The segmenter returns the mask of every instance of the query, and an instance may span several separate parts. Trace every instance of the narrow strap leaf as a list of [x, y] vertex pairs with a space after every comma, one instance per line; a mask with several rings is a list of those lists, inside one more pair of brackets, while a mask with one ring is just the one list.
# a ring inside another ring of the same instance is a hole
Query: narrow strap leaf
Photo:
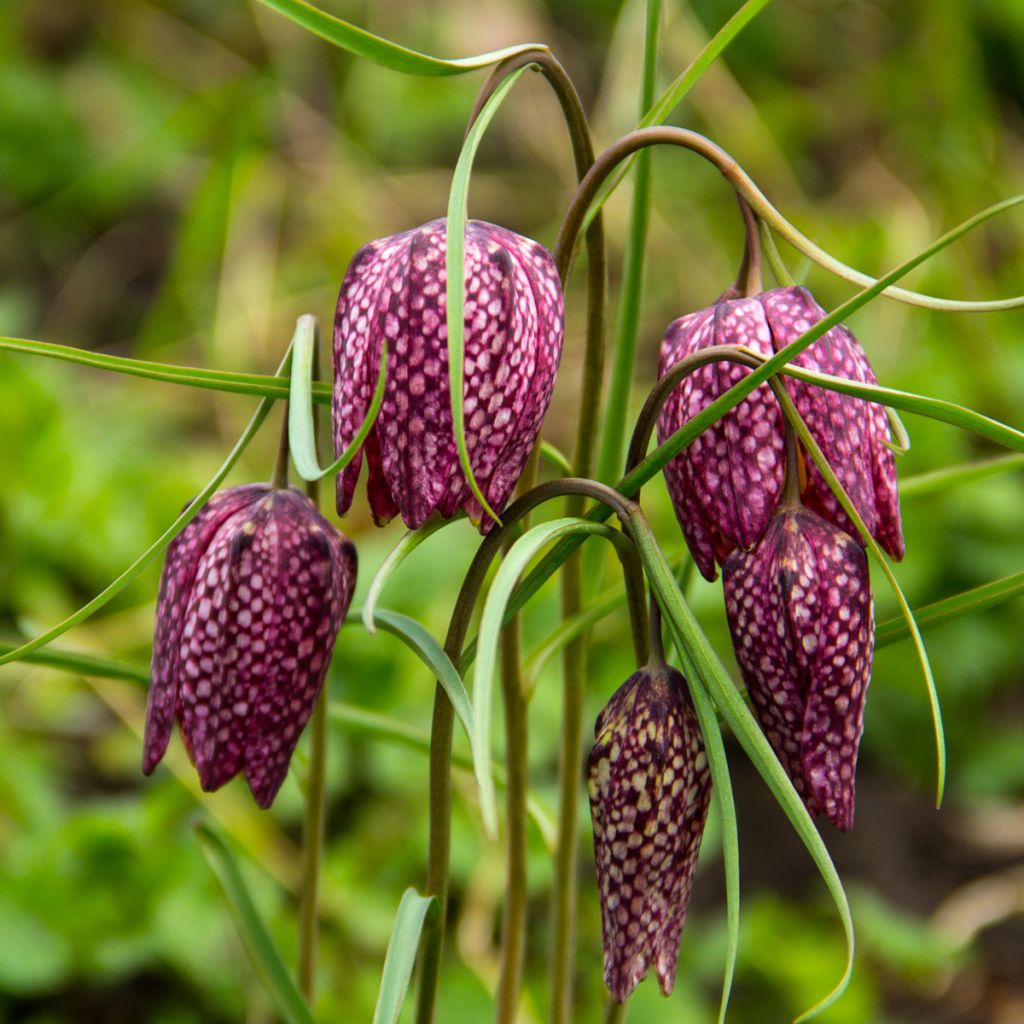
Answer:
[[365, 417], [352, 441], [341, 455], [326, 468], [320, 469], [317, 452], [312, 399], [314, 354], [317, 342], [318, 326], [315, 318], [307, 314], [298, 318], [292, 341], [293, 355], [289, 389], [289, 444], [292, 461], [299, 476], [305, 481], [312, 482], [337, 473], [344, 469], [360, 450], [375, 422], [383, 400], [386, 383], [388, 348], [386, 340], [382, 343], [381, 357], [375, 389]]
[[[475, 751], [480, 744], [474, 728], [474, 717], [469, 697], [458, 672], [439, 642], [422, 624], [410, 617], [387, 609], [377, 608], [374, 614], [375, 625], [397, 637], [426, 665], [439, 681], [450, 699], [457, 716], [464, 727], [471, 748]], [[344, 624], [351, 625], [362, 620], [353, 615]]]
[[527, 67], [521, 67], [509, 74], [493, 92], [468, 131], [454, 171], [448, 203], [446, 227], [446, 322], [451, 414], [460, 465], [470, 490], [486, 514], [500, 525], [500, 520], [485, 498], [473, 473], [465, 432], [463, 383], [464, 379], [464, 353], [465, 235], [469, 184], [473, 161], [483, 135], [505, 97]]
[[433, 517], [418, 529], [406, 532], [385, 559], [371, 581], [362, 610], [362, 621], [367, 632], [371, 634], [375, 632], [374, 618], [377, 602], [385, 586], [399, 566], [420, 544], [444, 527], [456, 521], [456, 517], [445, 519]]
[[1013, 454], [989, 459], [950, 466], [906, 477], [900, 481], [900, 500], [913, 499], [926, 496], [968, 483], [974, 482], [1007, 472], [1024, 469], [1024, 454]]
[[224, 840], [210, 825], [201, 823], [195, 826], [195, 833], [212, 871], [220, 884], [237, 929], [256, 974], [287, 1024], [313, 1024], [314, 1018], [298, 991], [267, 928], [254, 905], [233, 854]]
[[569, 459], [562, 451], [552, 444], [546, 441], [540, 441], [540, 457], [555, 469], [563, 476], [573, 476], [572, 466]]
[[389, 69], [407, 74], [437, 77], [457, 75], [485, 68], [524, 51], [548, 48], [542, 44], [521, 44], [473, 56], [448, 60], [435, 57], [404, 47], [333, 16], [302, 0], [259, 0], [264, 4], [311, 32], [340, 48]]
[[385, 959], [377, 1002], [372, 1024], [395, 1024], [399, 1017], [409, 986], [421, 934], [427, 915], [437, 904], [436, 896], [424, 897], [410, 887], [403, 895], [396, 916]]

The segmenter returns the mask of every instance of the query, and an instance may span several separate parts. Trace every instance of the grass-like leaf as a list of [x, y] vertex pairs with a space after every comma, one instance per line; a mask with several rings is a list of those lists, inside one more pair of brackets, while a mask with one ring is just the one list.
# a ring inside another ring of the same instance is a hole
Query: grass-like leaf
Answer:
[[376, 631], [374, 619], [377, 603], [388, 581], [405, 559], [421, 544], [436, 532], [456, 521], [456, 517], [445, 519], [435, 516], [418, 529], [407, 531], [384, 560], [371, 582], [362, 609], [362, 621], [368, 633], [372, 634]]
[[1014, 454], [950, 466], [900, 479], [899, 491], [901, 500], [914, 499], [927, 496], [1008, 472], [1024, 469], [1024, 454]]
[[[1007, 602], [1024, 594], [1024, 571], [982, 585], [918, 608], [913, 615], [919, 629], [933, 628], [952, 620], [983, 611]], [[875, 643], [877, 648], [897, 642], [911, 636], [911, 631], [905, 617], [901, 615], [879, 624], [876, 628]]]
[[224, 839], [208, 824], [200, 823], [195, 826], [195, 833], [212, 871], [220, 884], [236, 927], [256, 974], [279, 1012], [288, 1024], [313, 1024], [314, 1018], [299, 993], [268, 930], [262, 920], [252, 900], [233, 854]]
[[448, 362], [452, 423], [461, 467], [470, 489], [486, 515], [500, 523], [498, 516], [490, 507], [474, 476], [465, 435], [463, 380], [464, 368], [465, 229], [467, 217], [468, 191], [473, 161], [483, 135], [505, 97], [526, 68], [522, 67], [512, 72], [496, 88], [483, 107], [467, 133], [454, 171], [447, 210], [446, 234], [446, 309]]
[[404, 892], [397, 913], [385, 959], [377, 1002], [373, 1018], [373, 1024], [394, 1024], [398, 1019], [408, 990], [423, 926], [429, 912], [436, 907], [436, 896], [423, 897], [412, 887]]
[[259, 0], [264, 4], [306, 29], [338, 47], [386, 68], [407, 74], [436, 77], [457, 75], [485, 68], [526, 50], [548, 49], [542, 44], [522, 44], [468, 57], [448, 60], [425, 54], [402, 46], [327, 13], [303, 0]]
[[570, 517], [557, 519], [533, 527], [515, 542], [505, 556], [492, 584], [483, 608], [480, 622], [477, 663], [474, 678], [474, 731], [478, 740], [475, 752], [478, 780], [485, 780], [487, 788], [482, 794], [481, 806], [486, 833], [493, 839], [497, 832], [496, 803], [490, 771], [491, 753], [491, 729], [493, 698], [493, 682], [497, 659], [499, 638], [508, 599], [519, 577], [536, 554], [547, 544], [570, 533], [577, 533], [582, 536], [600, 534], [618, 542], [623, 540], [622, 535], [606, 526], [577, 518]]
[[307, 482], [314, 482], [343, 470], [359, 452], [375, 422], [383, 400], [387, 377], [388, 349], [387, 341], [383, 341], [379, 369], [374, 391], [366, 414], [354, 438], [342, 454], [325, 468], [320, 468], [317, 451], [315, 421], [313, 406], [313, 369], [318, 333], [316, 318], [307, 314], [298, 318], [292, 341], [292, 366], [289, 378], [289, 445], [292, 461], [299, 476]]

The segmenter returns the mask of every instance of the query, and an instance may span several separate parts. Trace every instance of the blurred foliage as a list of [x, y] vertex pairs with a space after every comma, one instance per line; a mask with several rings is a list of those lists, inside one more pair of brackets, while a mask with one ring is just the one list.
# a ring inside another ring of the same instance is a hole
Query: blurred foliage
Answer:
[[[479, 78], [411, 80], [350, 59], [247, 0], [209, 5], [195, 0], [10, 0], [0, 7], [0, 331], [147, 358], [269, 373], [303, 311], [328, 323], [345, 264], [361, 243], [438, 216]], [[198, 815], [214, 817], [243, 852], [242, 867], [286, 957], [293, 958], [302, 757], [271, 815], [255, 811], [241, 785], [200, 797], [179, 742], [152, 781], [137, 771], [145, 694], [129, 683], [89, 680], [23, 665], [0, 669], [0, 1020], [37, 1023], [271, 1021], [188, 824]], [[798, 226], [850, 265], [881, 273], [975, 210], [1019, 190], [1024, 171], [1024, 6], [996, 1], [775, 0], [705, 77], [675, 119], [715, 136]], [[861, 757], [857, 830], [826, 836], [851, 891], [861, 948], [850, 993], [822, 1020], [895, 1024], [1013, 1024], [1024, 1019], [1024, 934], [1019, 863], [1024, 855], [1024, 663], [1019, 602], [928, 634], [948, 725], [951, 794], [941, 815], [931, 809], [932, 737], [920, 672], [906, 643], [879, 652]], [[31, 634], [61, 618], [102, 587], [158, 533], [217, 466], [250, 412], [250, 401], [0, 354], [0, 618], [4, 635]], [[403, 889], [424, 881], [426, 763], [422, 754], [336, 729], [332, 737], [320, 1020], [370, 1020], [391, 922]], [[731, 1020], [759, 1024], [787, 1019], [825, 993], [842, 966], [842, 940], [814, 871], [737, 748], [730, 745], [740, 818], [744, 900], [740, 961]], [[410, 0], [374, 5], [335, 1], [336, 12], [405, 43], [451, 57], [528, 39], [547, 40], [577, 80], [603, 144], [635, 122], [643, 5], [573, 0]], [[959, 401], [1019, 426], [1024, 393], [1021, 313], [945, 316], [878, 300], [853, 321], [884, 383]], [[678, 151], [658, 153], [635, 407], [654, 373], [658, 338], [669, 320], [713, 300], [735, 273], [741, 237], [733, 199], [712, 169]], [[898, 571], [913, 603], [924, 603], [1022, 568], [1020, 473], [906, 503], [907, 562]], [[536, 76], [525, 76], [483, 143], [470, 210], [551, 244], [573, 175], [557, 105]], [[457, 772], [453, 844], [454, 916], [438, 1019], [487, 1020], [504, 881], [501, 850], [483, 840], [469, 775]], [[666, 1002], [647, 981], [632, 1002], [631, 1024], [712, 1021], [725, 945], [720, 863], [713, 831], [706, 841], [675, 992]], [[433, 682], [395, 639], [345, 629], [329, 681], [334, 697], [428, 728]], [[990, 298], [1023, 292], [1020, 216], [1011, 214], [914, 273], [911, 286], [946, 296]], [[383, 600], [441, 634], [475, 536], [460, 523], [427, 542], [397, 574]], [[158, 570], [155, 566], [97, 617], [65, 638], [69, 647], [146, 663]], [[523, 1021], [545, 1017], [550, 863], [534, 830], [530, 859], [531, 925]], [[662, 73], [675, 75], [736, 6], [732, 0], [667, 3]], [[558, 666], [546, 667], [531, 706], [531, 771], [536, 792], [553, 806], [559, 708]], [[587, 824], [584, 832], [578, 1020], [600, 1019], [600, 936]], [[931, 422], [909, 421], [914, 446], [900, 467], [908, 475], [990, 454], [987, 445]], [[572, 281], [564, 371], [544, 435], [570, 449], [582, 321], [581, 280]], [[592, 714], [632, 669], [623, 615], [596, 628], [590, 661]], [[373, 530], [361, 501], [344, 525], [360, 548], [362, 591], [401, 529]], [[267, 477], [275, 448], [276, 413], [233, 475], [236, 481]], [[719, 650], [729, 652], [718, 587], [696, 582], [692, 597]], [[549, 586], [527, 614], [528, 649], [555, 627], [558, 594]], [[644, 500], [668, 551], [681, 542], [661, 485], [649, 486]], [[629, 206], [626, 188], [607, 207], [614, 285]], [[790, 259], [827, 307], [851, 288]], [[880, 619], [896, 607], [880, 588]]]

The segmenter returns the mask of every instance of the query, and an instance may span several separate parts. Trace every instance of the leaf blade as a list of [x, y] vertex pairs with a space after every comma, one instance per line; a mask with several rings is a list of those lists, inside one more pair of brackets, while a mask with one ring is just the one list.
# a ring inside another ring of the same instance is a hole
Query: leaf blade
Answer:
[[411, 887], [405, 891], [400, 902], [385, 958], [378, 997], [372, 1024], [396, 1024], [408, 991], [422, 930], [428, 914], [437, 904], [436, 896], [424, 897]]

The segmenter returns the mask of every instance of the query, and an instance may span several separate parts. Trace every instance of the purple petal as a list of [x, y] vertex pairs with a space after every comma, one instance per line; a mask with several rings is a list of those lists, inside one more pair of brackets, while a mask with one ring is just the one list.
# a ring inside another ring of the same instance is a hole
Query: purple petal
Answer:
[[213, 538], [226, 520], [258, 499], [268, 489], [263, 485], [245, 485], [216, 493], [168, 547], [157, 603], [156, 624], [151, 667], [151, 685], [148, 693], [142, 771], [149, 776], [163, 756], [171, 734], [178, 697], [178, 657], [187, 604], [200, 561]]
[[700, 732], [682, 676], [672, 668], [637, 672], [618, 690], [599, 717], [595, 728], [596, 742], [589, 759], [589, 790], [594, 832], [595, 858], [601, 903], [606, 985], [616, 1001], [625, 1001], [653, 964], [664, 995], [673, 989], [681, 932], [692, 885], [692, 878], [710, 799], [710, 775]]
[[851, 537], [808, 508], [781, 510], [754, 552], [734, 552], [723, 568], [727, 613], [734, 646], [742, 674], [764, 732], [811, 814], [824, 813], [839, 829], [850, 829], [853, 820], [855, 768], [873, 652], [873, 609], [866, 556], [862, 547]]
[[279, 491], [274, 494], [275, 508], [266, 529], [265, 557], [257, 557], [251, 578], [253, 629], [257, 628], [255, 604], [261, 592], [265, 602], [261, 617], [263, 646], [254, 655], [249, 672], [253, 703], [244, 754], [245, 774], [258, 806], [269, 807], [287, 775], [290, 760], [322, 686], [336, 638], [354, 590], [356, 570], [355, 548], [321, 517], [311, 502], [297, 491]]
[[[784, 474], [781, 416], [769, 388], [763, 384], [735, 408], [708, 428], [673, 462], [680, 468], [667, 472], [666, 478], [677, 514], [700, 570], [710, 580], [716, 575], [709, 548], [720, 561], [736, 546], [749, 547], [761, 537], [779, 501]], [[760, 304], [751, 298], [719, 301], [714, 307], [672, 323], [662, 345], [660, 375], [688, 356], [715, 345], [743, 345], [770, 356], [771, 336]], [[691, 372], [664, 407], [658, 421], [658, 438], [662, 442], [750, 372], [735, 363], [717, 362]], [[699, 517], [694, 514], [694, 505], [702, 510]]]

